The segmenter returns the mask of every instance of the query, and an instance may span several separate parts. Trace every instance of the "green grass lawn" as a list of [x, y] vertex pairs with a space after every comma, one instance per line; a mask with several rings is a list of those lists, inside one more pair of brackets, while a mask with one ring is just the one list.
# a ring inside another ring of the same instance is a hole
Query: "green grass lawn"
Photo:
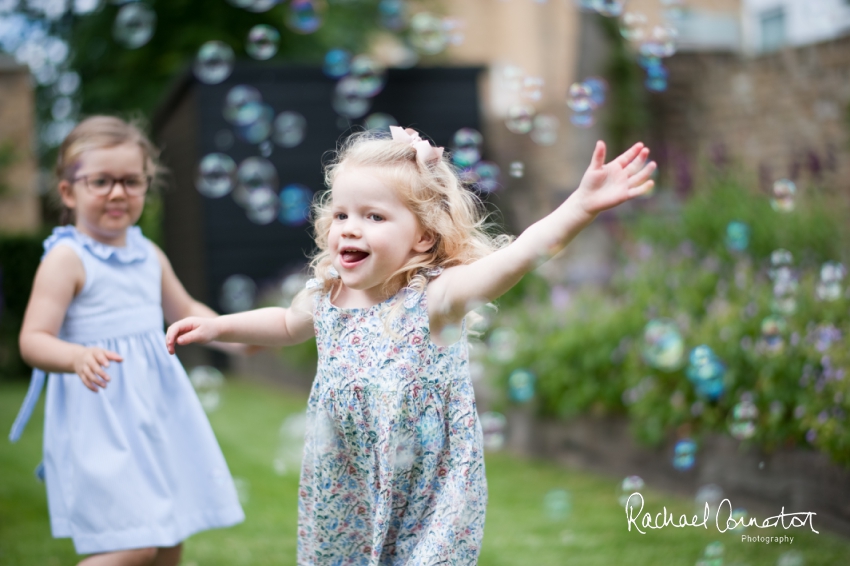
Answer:
[[[785, 551], [802, 553], [805, 566], [834, 566], [850, 564], [850, 542], [820, 529], [820, 535], [806, 529], [746, 529], [745, 534], [768, 536], [794, 535], [793, 545], [742, 543], [740, 534], [720, 533], [714, 528], [666, 528], [641, 534], [627, 531], [625, 515], [616, 498], [619, 478], [596, 476], [546, 463], [521, 459], [502, 453], [487, 454], [487, 472], [490, 495], [481, 561], [481, 566], [564, 565], [695, 566], [709, 542], [718, 541], [724, 545], [724, 565], [774, 566]], [[187, 541], [183, 564], [187, 566], [282, 565], [295, 564], [298, 474], [278, 475], [272, 465], [278, 441], [278, 430], [285, 416], [304, 409], [306, 398], [254, 383], [230, 380], [223, 391], [221, 407], [209, 416], [234, 477], [240, 478], [248, 497], [244, 507], [248, 519], [238, 527], [202, 533]], [[41, 458], [42, 401], [20, 443], [13, 445], [4, 440], [0, 444], [0, 560], [3, 566], [75, 565], [77, 558], [69, 539], [51, 539], [44, 486], [31, 473]], [[26, 389], [22, 384], [0, 384], [0, 429], [7, 434]], [[648, 489], [643, 492], [648, 510], [693, 514], [693, 501]], [[544, 496], [556, 488], [571, 493], [571, 512], [562, 520], [553, 520], [544, 510]]]

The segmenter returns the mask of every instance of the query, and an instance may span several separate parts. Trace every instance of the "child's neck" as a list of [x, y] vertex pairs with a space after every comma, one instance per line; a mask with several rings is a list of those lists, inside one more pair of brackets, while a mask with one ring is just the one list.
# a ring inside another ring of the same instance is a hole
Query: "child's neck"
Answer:
[[340, 282], [339, 288], [331, 292], [331, 301], [334, 306], [345, 309], [363, 309], [372, 307], [385, 301], [395, 293], [386, 294], [377, 289], [358, 290], [349, 288]]
[[114, 247], [122, 247], [126, 246], [126, 239], [127, 229], [115, 232], [109, 232], [93, 229], [81, 222], [78, 222], [74, 225], [77, 231], [103, 244]]

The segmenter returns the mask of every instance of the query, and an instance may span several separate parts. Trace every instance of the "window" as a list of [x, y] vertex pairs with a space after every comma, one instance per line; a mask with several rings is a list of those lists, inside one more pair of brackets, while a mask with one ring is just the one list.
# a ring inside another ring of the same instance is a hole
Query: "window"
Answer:
[[761, 13], [760, 18], [761, 40], [761, 50], [764, 52], [774, 51], [784, 47], [786, 40], [786, 22], [784, 8], [780, 8], [772, 9]]

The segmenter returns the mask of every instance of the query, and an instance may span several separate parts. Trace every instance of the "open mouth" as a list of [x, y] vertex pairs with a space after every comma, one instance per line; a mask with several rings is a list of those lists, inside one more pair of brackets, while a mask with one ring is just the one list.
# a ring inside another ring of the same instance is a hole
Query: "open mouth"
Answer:
[[340, 260], [343, 267], [350, 268], [354, 267], [364, 261], [369, 255], [369, 253], [361, 250], [349, 249], [347, 250], [343, 250], [340, 254]]

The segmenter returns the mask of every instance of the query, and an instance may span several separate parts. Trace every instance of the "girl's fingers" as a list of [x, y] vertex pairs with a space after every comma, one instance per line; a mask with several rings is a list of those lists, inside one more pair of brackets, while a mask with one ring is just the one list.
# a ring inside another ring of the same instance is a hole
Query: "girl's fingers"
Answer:
[[121, 362], [123, 361], [123, 357], [119, 354], [111, 351], [105, 350], [104, 353], [107, 358], [114, 361]]
[[628, 166], [631, 163], [644, 147], [643, 143], [638, 142], [614, 160], [619, 165], [624, 168]]
[[631, 176], [639, 172], [644, 166], [648, 157], [649, 153], [648, 148], [644, 148], [635, 157], [625, 168], [626, 172]]
[[656, 168], [656, 162], [650, 162], [637, 173], [633, 175], [629, 178], [629, 182], [630, 186], [637, 186], [641, 185], [647, 181], [651, 176], [654, 172]]
[[202, 338], [199, 332], [195, 329], [185, 333], [176, 338], [175, 343], [182, 345], [193, 343], [196, 341], [202, 341]]
[[629, 189], [628, 194], [629, 198], [633, 198], [644, 194], [651, 190], [655, 184], [653, 180], [649, 180], [637, 187]]
[[591, 168], [599, 168], [603, 167], [605, 162], [606, 148], [604, 141], [598, 140], [591, 159]]

